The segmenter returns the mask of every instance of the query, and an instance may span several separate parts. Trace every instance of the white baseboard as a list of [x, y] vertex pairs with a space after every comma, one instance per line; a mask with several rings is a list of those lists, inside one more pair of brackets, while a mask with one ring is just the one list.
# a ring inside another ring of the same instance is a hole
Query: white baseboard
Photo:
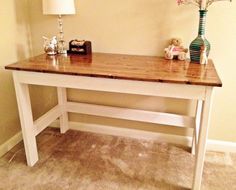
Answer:
[[[151, 140], [157, 140], [161, 142], [164, 142], [178, 144], [190, 147], [191, 145], [192, 137], [173, 135], [146, 131], [134, 129], [121, 128], [101, 125], [85, 123], [75, 122], [69, 122], [69, 128], [75, 130], [104, 134], [116, 136], [120, 136], [132, 138]], [[207, 142], [207, 150], [209, 151], [232, 152], [236, 152], [236, 142], [221, 141], [215, 140], [210, 140], [210, 138]], [[2, 156], [10, 150], [17, 144], [22, 140], [22, 134], [23, 133], [19, 132], [7, 141], [4, 144], [0, 145], [0, 157]], [[57, 120], [50, 125], [50, 127], [55, 127], [59, 128], [59, 121]]]
[[[160, 142], [162, 142], [175, 143], [187, 146], [191, 146], [191, 138], [189, 137], [185, 137], [176, 135], [172, 135], [160, 133], [145, 131], [144, 130], [132, 129], [122, 128], [109, 126], [93, 124], [88, 123], [74, 122], [69, 122], [69, 127], [70, 129], [82, 131], [96, 133], [101, 134], [105, 134], [115, 136], [119, 136], [132, 138], [150, 140], [160, 140]], [[59, 126], [59, 121], [55, 121], [49, 126], [58, 128]]]
[[207, 143], [207, 150], [213, 151], [226, 152], [236, 152], [236, 143], [234, 142], [225, 141], [213, 140], [208, 140]]
[[[75, 130], [104, 134], [116, 136], [120, 136], [134, 138], [150, 140], [157, 140], [161, 142], [164, 142], [177, 144], [186, 146], [191, 147], [192, 141], [192, 137], [175, 135], [166, 134], [153, 132], [146, 131], [134, 129], [121, 128], [108, 126], [94, 124], [75, 122], [69, 122], [69, 128]], [[215, 140], [208, 139], [207, 144], [207, 150], [209, 151], [230, 152], [236, 152], [236, 142], [232, 142]], [[52, 127], [59, 127], [59, 122], [58, 120], [49, 125]]]
[[22, 134], [23, 133], [19, 132], [7, 141], [1, 145], [0, 146], [0, 157], [2, 156], [10, 150], [22, 140]]

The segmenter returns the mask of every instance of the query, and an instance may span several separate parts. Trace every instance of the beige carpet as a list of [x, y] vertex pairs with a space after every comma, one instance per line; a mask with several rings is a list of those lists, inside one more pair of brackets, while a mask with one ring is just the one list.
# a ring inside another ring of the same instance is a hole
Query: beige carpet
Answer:
[[[49, 128], [39, 135], [37, 139], [40, 159], [38, 163], [32, 168], [26, 166], [26, 162], [22, 143], [19, 144], [8, 153], [0, 159], [0, 189], [3, 190], [62, 190], [66, 189], [75, 190], [152, 190], [156, 189], [165, 190], [171, 190], [190, 189], [192, 181], [194, 157], [190, 154], [188, 149], [164, 143], [103, 135], [74, 131], [68, 131], [65, 135], [61, 135], [58, 130]], [[208, 152], [206, 156], [202, 189], [205, 190], [236, 190], [236, 154], [226, 153]]]

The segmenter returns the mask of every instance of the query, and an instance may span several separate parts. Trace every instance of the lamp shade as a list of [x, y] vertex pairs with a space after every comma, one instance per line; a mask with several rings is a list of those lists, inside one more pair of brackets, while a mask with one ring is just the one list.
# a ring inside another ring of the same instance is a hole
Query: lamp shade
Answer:
[[43, 14], [50, 15], [62, 15], [75, 14], [75, 5], [74, 0], [43, 0]]

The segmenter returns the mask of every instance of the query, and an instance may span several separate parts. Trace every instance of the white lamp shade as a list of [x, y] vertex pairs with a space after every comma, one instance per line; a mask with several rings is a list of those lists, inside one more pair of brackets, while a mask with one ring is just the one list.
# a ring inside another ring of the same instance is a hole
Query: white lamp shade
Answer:
[[43, 0], [43, 14], [52, 15], [62, 15], [75, 14], [75, 5], [74, 0]]

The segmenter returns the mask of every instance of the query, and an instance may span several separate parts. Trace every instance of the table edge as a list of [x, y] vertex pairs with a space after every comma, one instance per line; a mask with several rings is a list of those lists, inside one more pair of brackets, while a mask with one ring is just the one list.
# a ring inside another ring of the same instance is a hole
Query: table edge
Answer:
[[135, 81], [139, 81], [154, 82], [165, 83], [174, 84], [193, 85], [205, 86], [214, 87], [222, 87], [223, 85], [221, 81], [218, 83], [213, 84], [204, 82], [204, 83], [199, 82], [185, 81], [175, 81], [164, 79], [147, 79], [143, 80], [141, 79], [137, 79], [126, 77], [117, 76], [109, 75], [111, 76], [99, 74], [86, 74], [80, 73], [82, 74], [76, 73], [71, 73], [56, 71], [58, 72], [51, 71], [47, 71], [43, 70], [37, 71], [30, 69], [20, 69], [12, 67], [6, 66], [5, 65], [5, 69], [8, 70], [20, 72], [22, 71], [31, 72], [41, 73], [56, 74], [62, 74], [72, 76], [80, 76], [97, 78], [118, 79], [128, 80]]

